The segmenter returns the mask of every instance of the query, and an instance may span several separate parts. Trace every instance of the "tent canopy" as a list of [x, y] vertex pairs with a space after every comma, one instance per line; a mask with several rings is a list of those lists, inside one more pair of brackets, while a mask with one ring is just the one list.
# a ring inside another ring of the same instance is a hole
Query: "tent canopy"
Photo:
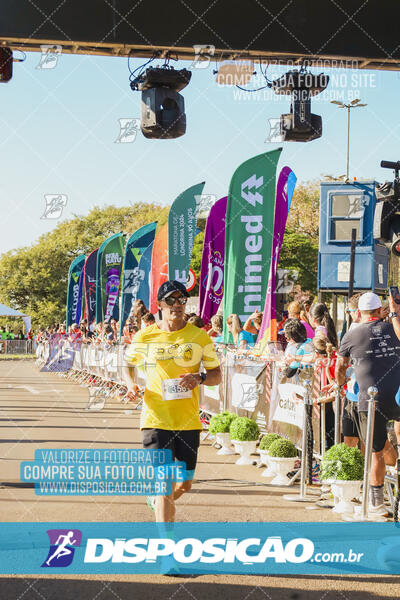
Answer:
[[31, 317], [0, 303], [0, 317], [6, 317], [21, 318], [23, 319], [26, 331], [30, 331], [28, 330], [31, 329]]
[[25, 317], [28, 316], [24, 314], [11, 308], [6, 306], [7, 305], [0, 304], [0, 316], [15, 317]]

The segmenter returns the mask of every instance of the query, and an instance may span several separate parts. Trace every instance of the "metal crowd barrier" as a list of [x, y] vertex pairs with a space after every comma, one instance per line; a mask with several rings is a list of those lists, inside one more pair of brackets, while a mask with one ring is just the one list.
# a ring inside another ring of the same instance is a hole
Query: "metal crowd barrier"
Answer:
[[[310, 367], [300, 369], [298, 374], [290, 380], [283, 376], [280, 363], [273, 360], [266, 360], [250, 355], [241, 355], [225, 348], [218, 351], [223, 373], [222, 383], [218, 386], [199, 386], [199, 406], [201, 414], [209, 418], [213, 415], [225, 410], [253, 418], [257, 421], [262, 432], [274, 431], [290, 439], [300, 448], [302, 441], [302, 409], [293, 410], [288, 401], [284, 407], [279, 394], [279, 386], [288, 383], [303, 386], [306, 379], [310, 379], [314, 404], [312, 419], [314, 453], [323, 454], [320, 445], [320, 411], [315, 402], [321, 394], [321, 378], [318, 370]], [[104, 345], [76, 343], [73, 345], [65, 340], [54, 343], [46, 341], [39, 344], [37, 349], [38, 365], [47, 370], [66, 372], [66, 376], [79, 382], [93, 385], [100, 381], [105, 388], [107, 384], [121, 388], [125, 385], [123, 373], [125, 345]], [[144, 385], [144, 374], [136, 368], [135, 379], [139, 385]], [[278, 408], [282, 418], [274, 418]]]
[[34, 354], [36, 349], [36, 342], [33, 340], [21, 340], [17, 339], [11, 340], [6, 340], [0, 339], [0, 353], [5, 354]]
[[[325, 409], [331, 401], [334, 405], [335, 416], [334, 439], [340, 442], [341, 410], [337, 388], [333, 387], [329, 372], [329, 359], [319, 359], [315, 364], [303, 364], [293, 378], [288, 379], [279, 360], [266, 360], [253, 355], [242, 354], [225, 347], [217, 351], [222, 369], [223, 376], [220, 386], [199, 386], [199, 402], [200, 416], [208, 421], [211, 416], [225, 410], [255, 419], [258, 423], [262, 433], [269, 431], [277, 432], [295, 443], [304, 458], [300, 472], [301, 478], [300, 494], [289, 498], [296, 501], [313, 501], [312, 497], [307, 495], [306, 478], [310, 484], [312, 480], [312, 457], [321, 458], [325, 451], [326, 440], [325, 431]], [[64, 339], [56, 343], [41, 342], [36, 349], [37, 363], [42, 369], [58, 371], [71, 380], [90, 387], [89, 410], [103, 410], [107, 398], [117, 396], [119, 400], [128, 402], [127, 389], [123, 378], [125, 345], [72, 344]], [[395, 507], [394, 490], [399, 476], [388, 474], [385, 480], [389, 495]], [[145, 385], [144, 372], [135, 368], [135, 380], [141, 387]], [[366, 454], [369, 465], [373, 424], [370, 423], [372, 412], [369, 418], [369, 442]], [[366, 491], [363, 496], [362, 518], [366, 517]], [[365, 473], [364, 489], [368, 488], [369, 467]], [[291, 395], [286, 394], [288, 389], [295, 390]], [[140, 408], [141, 400], [133, 407]], [[399, 494], [397, 494], [397, 508], [399, 503]]]

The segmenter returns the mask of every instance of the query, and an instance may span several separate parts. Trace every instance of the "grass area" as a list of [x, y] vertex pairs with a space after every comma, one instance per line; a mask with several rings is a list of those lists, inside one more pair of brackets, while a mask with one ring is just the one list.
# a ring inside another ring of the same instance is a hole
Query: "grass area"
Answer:
[[36, 359], [36, 355], [34, 354], [0, 354], [0, 360], [29, 360]]

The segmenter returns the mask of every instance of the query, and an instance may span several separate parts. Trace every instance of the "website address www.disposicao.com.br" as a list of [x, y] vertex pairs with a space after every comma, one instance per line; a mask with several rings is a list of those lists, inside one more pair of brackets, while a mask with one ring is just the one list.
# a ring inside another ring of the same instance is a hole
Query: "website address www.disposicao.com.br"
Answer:
[[187, 573], [284, 574], [327, 574], [331, 573], [364, 574], [400, 574], [400, 532], [393, 523], [364, 523], [220, 522], [184, 523], [120, 522], [34, 523], [0, 523], [0, 567], [0, 573], [41, 573], [45, 568], [73, 574], [104, 573], [159, 573], [172, 565]]
[[203, 540], [192, 538], [184, 538], [177, 541], [169, 538], [146, 538], [116, 539], [88, 538], [84, 558], [84, 563], [104, 563], [110, 561], [114, 563], [134, 563], [149, 562], [153, 563], [160, 559], [170, 556], [179, 564], [191, 564], [195, 563], [210, 564], [222, 563], [231, 564], [238, 562], [246, 565], [273, 562], [277, 564], [283, 564], [287, 563], [298, 564], [310, 562], [321, 563], [360, 563], [365, 553], [357, 552], [350, 548], [345, 552], [315, 552], [315, 547], [313, 541], [307, 538], [295, 538], [284, 543], [280, 536], [271, 536], [266, 539], [256, 538], [249, 538], [240, 540], [227, 538], [211, 538]]

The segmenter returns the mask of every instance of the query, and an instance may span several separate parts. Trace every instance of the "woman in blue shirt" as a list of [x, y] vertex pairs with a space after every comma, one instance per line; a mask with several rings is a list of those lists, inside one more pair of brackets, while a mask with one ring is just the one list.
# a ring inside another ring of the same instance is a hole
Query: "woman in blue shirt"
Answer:
[[226, 321], [228, 329], [231, 333], [233, 337], [236, 347], [240, 349], [246, 349], [254, 347], [254, 339], [252, 334], [248, 332], [243, 329], [242, 324], [237, 314], [231, 314]]

